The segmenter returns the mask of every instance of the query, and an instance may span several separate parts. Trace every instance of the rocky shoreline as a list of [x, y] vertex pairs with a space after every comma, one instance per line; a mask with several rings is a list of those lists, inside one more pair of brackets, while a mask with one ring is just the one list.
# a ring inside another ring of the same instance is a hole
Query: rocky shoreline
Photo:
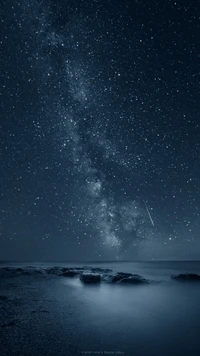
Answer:
[[98, 283], [102, 282], [109, 283], [135, 284], [146, 284], [150, 283], [150, 281], [137, 274], [127, 273], [121, 272], [113, 273], [112, 269], [95, 268], [88, 266], [68, 268], [55, 266], [56, 267], [41, 269], [43, 268], [37, 268], [30, 266], [24, 268], [18, 267], [19, 268], [11, 267], [4, 267], [0, 268], [0, 278], [6, 277], [27, 276], [41, 276], [46, 277], [44, 276], [52, 275], [72, 278], [77, 276], [84, 283]]
[[[57, 276], [67, 277], [69, 278], [78, 277], [83, 283], [87, 284], [102, 283], [100, 282], [115, 284], [124, 284], [133, 285], [148, 284], [154, 282], [137, 274], [128, 273], [120, 272], [114, 273], [111, 269], [107, 269], [96, 267], [85, 266], [81, 267], [63, 267], [57, 266], [46, 268], [38, 268], [30, 266], [25, 267], [0, 267], [0, 278], [6, 277], [7, 278], [21, 276], [36, 276], [45, 277], [54, 275]], [[187, 273], [183, 274], [173, 275], [172, 274], [171, 279], [175, 281], [186, 281], [191, 282], [196, 281], [200, 281], [200, 275], [192, 273]]]

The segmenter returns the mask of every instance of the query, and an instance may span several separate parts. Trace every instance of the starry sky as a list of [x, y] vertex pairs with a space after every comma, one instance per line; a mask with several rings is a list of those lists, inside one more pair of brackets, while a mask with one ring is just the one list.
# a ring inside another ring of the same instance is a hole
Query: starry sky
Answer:
[[0, 184], [0, 259], [30, 260], [102, 260], [200, 259], [200, 103], [199, 99], [200, 53], [200, 3], [196, 0], [117, 0], [39, 0], [5, 0], [1, 2], [0, 39], [0, 152], [1, 165]]

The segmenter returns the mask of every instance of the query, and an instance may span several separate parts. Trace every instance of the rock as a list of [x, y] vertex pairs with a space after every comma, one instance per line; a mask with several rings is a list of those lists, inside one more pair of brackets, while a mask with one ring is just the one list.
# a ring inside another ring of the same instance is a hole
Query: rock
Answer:
[[149, 281], [142, 277], [138, 275], [134, 275], [130, 276], [131, 277], [121, 279], [118, 283], [123, 284], [132, 284], [130, 285], [137, 284], [148, 284], [149, 282]]
[[107, 283], [111, 283], [130, 284], [145, 284], [149, 283], [149, 281], [138, 275], [129, 273], [120, 272], [114, 275], [110, 274], [104, 274], [101, 276], [101, 280]]
[[67, 277], [72, 277], [76, 276], [80, 274], [80, 271], [74, 270], [76, 269], [73, 269], [65, 271], [60, 275]]
[[80, 275], [80, 280], [85, 283], [100, 283], [101, 279], [101, 278], [100, 274], [92, 273], [87, 273], [85, 272]]
[[101, 280], [104, 282], [108, 283], [112, 283], [113, 282], [113, 278], [114, 276], [110, 274], [105, 274], [107, 273], [101, 275]]
[[109, 273], [113, 271], [110, 269], [105, 269], [98, 267], [83, 266], [81, 269], [85, 271], [89, 271], [95, 273]]
[[[79, 267], [64, 267], [56, 266], [44, 269], [40, 268], [37, 268], [29, 266], [24, 268], [18, 267], [17, 268], [11, 267], [6, 267], [0, 268], [0, 277], [11, 277], [28, 275], [33, 276], [54, 275], [66, 277], [71, 277], [80, 276], [80, 279], [85, 283], [99, 283], [102, 281], [108, 283], [135, 284], [142, 284], [150, 282], [138, 275], [130, 273], [120, 272], [113, 274], [111, 269], [106, 269], [98, 267], [91, 267], [87, 266]], [[189, 281], [190, 280], [194, 280], [191, 276], [197, 276], [195, 280], [199, 278], [200, 280], [200, 276], [190, 274], [192, 275], [186, 275], [188, 281], [188, 276], [190, 276]], [[178, 276], [172, 276], [172, 278], [177, 279], [181, 279], [180, 275]]]
[[192, 273], [184, 273], [186, 274], [172, 275], [171, 278], [178, 281], [199, 281], [200, 283], [200, 275]]
[[18, 277], [22, 275], [45, 275], [47, 270], [38, 268], [32, 267], [26, 267], [22, 268], [18, 267], [17, 268], [11, 267], [6, 267], [4, 268], [0, 268], [0, 276], [3, 277]]
[[29, 267], [26, 267], [22, 268], [16, 268], [14, 271], [14, 272], [16, 276], [23, 275], [29, 275], [33, 276], [38, 275], [44, 275], [46, 274], [46, 270], [41, 268]]
[[131, 277], [133, 275], [130, 273], [118, 272], [115, 276], [114, 274], [112, 281], [113, 283], [118, 282], [123, 279]]
[[55, 266], [53, 267], [47, 268], [46, 271], [48, 274], [52, 274], [59, 275], [63, 273], [64, 270], [65, 272], [66, 268]]
[[46, 273], [46, 271], [42, 269], [31, 267], [33, 268], [25, 268], [21, 270], [23, 271], [19, 272], [23, 275], [45, 275]]
[[53, 274], [61, 276], [74, 276], [79, 274], [83, 272], [84, 270], [83, 268], [79, 267], [75, 267], [71, 268], [67, 267], [58, 267], [57, 266], [49, 268], [46, 270], [48, 274]]
[[99, 274], [104, 273], [109, 273], [113, 271], [110, 269], [104, 269], [100, 268], [96, 267], [98, 268], [92, 268], [92, 272], [97, 273], [101, 273]]
[[84, 266], [82, 267], [64, 268], [66, 269], [60, 274], [67, 277], [70, 276], [74, 276], [79, 275], [83, 273], [95, 274], [99, 274], [112, 272], [113, 271], [109, 269], [95, 268], [87, 266]]

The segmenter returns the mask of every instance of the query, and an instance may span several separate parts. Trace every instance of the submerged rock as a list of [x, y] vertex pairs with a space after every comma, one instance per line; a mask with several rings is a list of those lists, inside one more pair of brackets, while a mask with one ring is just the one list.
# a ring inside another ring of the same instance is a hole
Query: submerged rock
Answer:
[[85, 272], [80, 275], [80, 280], [85, 283], [100, 283], [101, 279], [101, 278], [100, 274], [92, 273], [85, 273]]
[[200, 275], [193, 273], [184, 273], [186, 274], [172, 275], [171, 278], [178, 281], [199, 281], [200, 283]]

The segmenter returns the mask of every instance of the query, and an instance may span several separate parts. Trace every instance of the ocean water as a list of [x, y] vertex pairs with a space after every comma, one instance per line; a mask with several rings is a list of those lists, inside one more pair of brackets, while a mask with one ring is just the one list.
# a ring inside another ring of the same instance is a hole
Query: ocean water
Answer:
[[[112, 285], [103, 283], [99, 285], [85, 285], [77, 278], [68, 278], [62, 277], [56, 278], [54, 284], [50, 282], [46, 288], [51, 288], [45, 293], [51, 294], [51, 298], [57, 302], [53, 328], [51, 328], [51, 334], [55, 331], [63, 348], [67, 345], [68, 335], [74, 348], [73, 355], [94, 355], [99, 354], [133, 356], [145, 355], [150, 356], [200, 356], [200, 283], [177, 282], [171, 279], [171, 274], [188, 273], [200, 273], [200, 261], [178, 261], [176, 262], [116, 262], [88, 263], [87, 265], [95, 267], [109, 268], [116, 272], [127, 272], [136, 273], [155, 282], [148, 285], [139, 285], [135, 286], [127, 285]], [[30, 265], [44, 268], [55, 265], [66, 266], [82, 266], [87, 263], [73, 263], [47, 262], [49, 263], [10, 263], [5, 265]], [[70, 322], [73, 327], [69, 327], [70, 334], [65, 335], [65, 328]], [[68, 305], [71, 305], [72, 311], [69, 317]], [[56, 355], [65, 355], [64, 350], [61, 354], [56, 350]], [[49, 340], [48, 334], [42, 338], [45, 344], [45, 337]], [[76, 333], [70, 332], [75, 327]], [[62, 328], [60, 323], [62, 318]]]
[[[171, 280], [171, 275], [182, 273], [200, 273], [200, 262], [143, 262], [137, 263], [129, 262], [125, 262], [112, 263], [93, 264], [105, 268], [110, 268], [117, 272], [118, 271], [136, 273], [153, 281], [159, 282], [148, 285], [140, 286], [115, 286], [103, 284], [92, 288], [83, 286], [81, 282], [77, 279], [64, 279], [63, 283], [73, 288], [74, 297], [84, 303], [84, 312], [82, 316], [85, 320], [84, 324], [88, 325], [88, 318], [93, 321], [93, 326], [97, 331], [101, 329], [100, 335], [96, 339], [95, 332], [93, 338], [85, 349], [90, 351], [101, 350], [110, 350], [117, 354], [118, 351], [125, 355], [174, 356], [200, 356], [200, 283], [183, 283]], [[98, 346], [101, 339], [102, 347]]]

